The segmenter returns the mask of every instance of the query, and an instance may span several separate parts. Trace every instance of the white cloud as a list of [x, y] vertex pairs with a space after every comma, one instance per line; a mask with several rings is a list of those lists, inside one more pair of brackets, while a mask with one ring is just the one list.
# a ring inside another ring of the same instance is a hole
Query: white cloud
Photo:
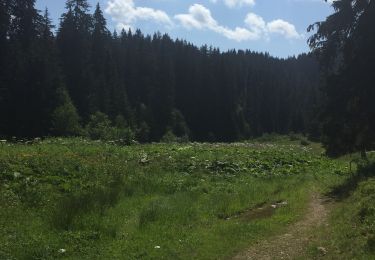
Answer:
[[254, 6], [255, 4], [255, 0], [224, 0], [224, 2], [227, 6], [231, 8], [245, 6], [245, 5], [250, 6]]
[[197, 29], [202, 30], [207, 29], [213, 31], [222, 35], [229, 39], [239, 41], [250, 40], [254, 40], [259, 38], [258, 34], [245, 28], [237, 27], [235, 29], [231, 29], [221, 25], [212, 17], [210, 10], [199, 4], [191, 5], [187, 14], [179, 14], [174, 17], [186, 28], [191, 29]]
[[262, 17], [253, 13], [249, 13], [246, 18], [245, 20], [245, 24], [254, 32], [260, 35], [262, 35], [268, 38], [269, 34], [280, 34], [289, 39], [299, 39], [303, 36], [299, 34], [296, 29], [294, 25], [288, 22], [281, 19], [274, 20], [270, 22], [266, 23]]
[[246, 17], [245, 20], [245, 24], [253, 31], [260, 35], [261, 34], [262, 34], [267, 31], [267, 27], [266, 23], [262, 17], [253, 13], [249, 13]]
[[283, 20], [279, 19], [266, 23], [262, 17], [253, 13], [249, 13], [245, 18], [244, 22], [247, 28], [239, 27], [232, 29], [221, 25], [213, 18], [209, 9], [199, 4], [195, 4], [189, 7], [188, 13], [175, 15], [175, 19], [179, 21], [182, 26], [188, 29], [209, 30], [220, 34], [229, 39], [234, 40], [239, 42], [249, 40], [258, 40], [263, 37], [267, 39], [270, 34], [280, 34], [289, 39], [300, 39], [303, 37], [296, 30], [295, 26], [292, 24]]
[[302, 38], [302, 34], [301, 36], [296, 30], [295, 26], [292, 24], [281, 19], [278, 19], [267, 23], [267, 28], [269, 33], [275, 33], [280, 34], [284, 36], [289, 39], [297, 39]]
[[[175, 15], [174, 18], [184, 27], [188, 29], [209, 30], [222, 35], [227, 38], [238, 42], [252, 40], [258, 40], [262, 38], [268, 38], [270, 34], [279, 34], [289, 39], [299, 39], [303, 37], [296, 31], [295, 26], [283, 20], [279, 19], [266, 23], [262, 17], [253, 13], [249, 13], [244, 20], [246, 27], [236, 27], [232, 29], [218, 23], [213, 17], [210, 10], [201, 4], [195, 4], [189, 7], [188, 13]], [[152, 21], [169, 27], [173, 25], [173, 22], [166, 12], [148, 7], [139, 7], [135, 5], [134, 0], [109, 0], [105, 12], [110, 15], [117, 24], [116, 26], [118, 30], [132, 28], [135, 23], [141, 20]], [[250, 2], [255, 3], [255, 0], [222, 0], [235, 5], [247, 3], [250, 4]], [[213, 2], [218, 0], [209, 0]]]
[[115, 22], [117, 22], [117, 28], [120, 29], [124, 28], [126, 29], [131, 28], [132, 25], [139, 20], [149, 20], [169, 26], [173, 24], [170, 18], [164, 11], [160, 10], [156, 10], [151, 8], [145, 7], [139, 7], [135, 6], [134, 0], [109, 0], [105, 12], [110, 15]]
[[[245, 6], [254, 6], [255, 4], [255, 0], [223, 0], [224, 4], [230, 8], [240, 7]], [[216, 3], [219, 1], [217, 0], [208, 0], [212, 3]]]

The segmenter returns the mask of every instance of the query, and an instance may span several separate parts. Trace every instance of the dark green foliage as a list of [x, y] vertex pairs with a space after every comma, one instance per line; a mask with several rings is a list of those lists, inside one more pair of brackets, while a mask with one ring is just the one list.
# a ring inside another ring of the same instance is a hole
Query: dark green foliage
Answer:
[[347, 0], [340, 0], [333, 3], [335, 12], [323, 22], [313, 25], [310, 29], [317, 27], [317, 33], [308, 40], [311, 47], [318, 56], [320, 61], [325, 85], [323, 89], [324, 95], [321, 117], [324, 143], [327, 149], [327, 153], [335, 156], [360, 150], [364, 156], [366, 150], [374, 149], [375, 133], [375, 94], [373, 86], [375, 75], [371, 69], [374, 65], [375, 55], [374, 47], [375, 43], [375, 32], [372, 27], [375, 22], [375, 5], [374, 1], [365, 0], [361, 1]]
[[96, 113], [90, 116], [90, 120], [86, 127], [86, 131], [87, 131], [89, 137], [94, 140], [101, 140], [99, 139], [105, 140], [109, 140], [110, 138], [111, 126], [111, 122], [107, 115], [103, 113], [99, 112], [96, 112]]
[[126, 122], [122, 116], [117, 116], [114, 127], [111, 121], [107, 115], [101, 112], [97, 112], [90, 116], [90, 120], [86, 127], [87, 136], [93, 140], [115, 141], [120, 144], [131, 144], [135, 138], [135, 134], [130, 128], [126, 126]]
[[138, 128], [137, 127], [136, 136], [137, 140], [141, 142], [148, 142], [149, 140], [150, 133], [150, 129], [146, 122], [142, 121], [144, 122], [141, 122]]
[[66, 90], [64, 89], [57, 89], [58, 104], [59, 104], [53, 112], [51, 117], [52, 127], [52, 133], [58, 136], [77, 136], [82, 134], [82, 129], [80, 125], [80, 118]]
[[178, 140], [178, 139], [175, 135], [171, 130], [168, 130], [163, 136], [161, 139], [161, 142], [170, 143], [179, 141]]

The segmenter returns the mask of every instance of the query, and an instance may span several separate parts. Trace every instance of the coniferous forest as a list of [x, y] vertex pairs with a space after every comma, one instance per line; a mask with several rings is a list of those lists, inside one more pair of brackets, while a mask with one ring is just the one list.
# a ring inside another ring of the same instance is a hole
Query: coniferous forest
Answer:
[[[175, 39], [165, 34], [144, 35], [140, 30], [110, 32], [100, 6], [89, 6], [89, 0], [66, 0], [66, 7], [59, 24], [53, 24], [47, 11], [36, 10], [35, 0], [0, 0], [0, 259], [297, 259], [375, 259], [375, 5], [375, 0], [321, 0], [332, 4], [332, 13], [323, 21], [314, 23], [308, 27], [310, 53], [284, 59], [248, 50], [221, 51], [213, 46], [196, 46], [182, 39]], [[294, 1], [286, 0], [282, 3], [298, 4]]]
[[[143, 35], [140, 30], [134, 31], [110, 32], [106, 26], [106, 22], [99, 4], [92, 9], [85, 0], [68, 0], [59, 25], [52, 25], [47, 9], [42, 12], [34, 8], [35, 0], [1, 0], [0, 59], [0, 102], [1, 110], [0, 135], [20, 137], [65, 136], [86, 134], [91, 131], [87, 126], [97, 126], [89, 136], [104, 138], [112, 128], [116, 135], [132, 136], [140, 142], [157, 141], [164, 137], [175, 136], [180, 138], [201, 141], [233, 141], [269, 133], [310, 132], [316, 136], [317, 127], [311, 123], [319, 95], [318, 63], [314, 58], [304, 54], [286, 59], [275, 58], [266, 53], [233, 50], [222, 52], [216, 48], [208, 46], [197, 47], [183, 40], [174, 40], [165, 34]], [[107, 129], [100, 132], [98, 125]]]

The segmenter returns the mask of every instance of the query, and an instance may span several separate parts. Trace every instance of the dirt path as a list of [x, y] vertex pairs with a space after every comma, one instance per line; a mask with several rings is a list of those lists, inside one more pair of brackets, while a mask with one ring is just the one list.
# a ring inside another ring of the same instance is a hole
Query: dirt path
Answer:
[[322, 224], [327, 220], [329, 210], [324, 201], [318, 194], [314, 194], [311, 199], [308, 211], [304, 219], [290, 226], [284, 234], [269, 238], [254, 245], [247, 250], [232, 258], [237, 260], [242, 259], [294, 259], [303, 256], [311, 236], [309, 231]]

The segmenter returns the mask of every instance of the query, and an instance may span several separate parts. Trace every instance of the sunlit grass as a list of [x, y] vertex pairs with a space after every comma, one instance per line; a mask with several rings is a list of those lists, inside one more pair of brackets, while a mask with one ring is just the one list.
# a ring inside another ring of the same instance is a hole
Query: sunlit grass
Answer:
[[[162, 259], [211, 259], [226, 258], [263, 237], [280, 232], [290, 224], [303, 216], [310, 193], [318, 189], [323, 190], [342, 182], [347, 176], [347, 163], [327, 159], [311, 147], [316, 144], [301, 145], [299, 140], [289, 140], [227, 144], [203, 144], [199, 143], [138, 145], [123, 147], [101, 142], [92, 142], [80, 139], [48, 139], [34, 144], [12, 143], [2, 144], [0, 151], [1, 182], [0, 197], [2, 208], [0, 215], [0, 258], [54, 259], [58, 258], [79, 259]], [[262, 206], [267, 207], [278, 201], [288, 201], [286, 206], [275, 209], [272, 213], [262, 218], [247, 220], [240, 215]]]

